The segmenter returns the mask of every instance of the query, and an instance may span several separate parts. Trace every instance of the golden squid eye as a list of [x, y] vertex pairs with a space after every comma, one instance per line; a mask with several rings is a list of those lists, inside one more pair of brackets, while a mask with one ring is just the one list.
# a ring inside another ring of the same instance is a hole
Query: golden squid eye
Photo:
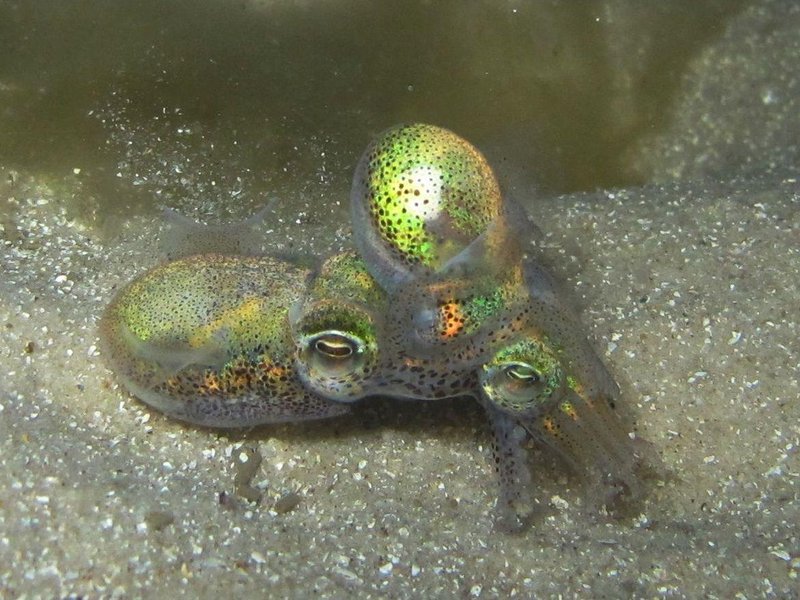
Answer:
[[361, 351], [363, 344], [357, 339], [340, 332], [323, 332], [317, 336], [312, 341], [312, 346], [316, 352], [330, 359], [339, 360], [347, 359]]
[[513, 381], [523, 384], [530, 385], [537, 383], [541, 380], [540, 374], [532, 367], [525, 363], [511, 363], [503, 366], [503, 371], [507, 377]]

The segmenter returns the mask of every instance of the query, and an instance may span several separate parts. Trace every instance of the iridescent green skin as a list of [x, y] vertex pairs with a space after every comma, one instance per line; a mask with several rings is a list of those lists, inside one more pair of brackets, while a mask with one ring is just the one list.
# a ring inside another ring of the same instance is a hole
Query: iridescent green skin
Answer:
[[424, 124], [409, 124], [395, 127], [384, 132], [365, 151], [356, 169], [351, 194], [352, 217], [355, 243], [371, 272], [384, 289], [391, 291], [416, 278], [438, 272], [477, 237], [483, 234], [501, 211], [502, 201], [499, 186], [492, 170], [481, 153], [464, 139], [443, 128]]
[[289, 308], [303, 296], [308, 272], [270, 257], [225, 256], [212, 254], [192, 256], [160, 265], [145, 273], [119, 292], [104, 313], [100, 326], [103, 353], [125, 387], [145, 403], [169, 416], [192, 423], [215, 427], [236, 427], [334, 416], [347, 412], [349, 407], [310, 393], [302, 386], [295, 370], [295, 348], [289, 325]]

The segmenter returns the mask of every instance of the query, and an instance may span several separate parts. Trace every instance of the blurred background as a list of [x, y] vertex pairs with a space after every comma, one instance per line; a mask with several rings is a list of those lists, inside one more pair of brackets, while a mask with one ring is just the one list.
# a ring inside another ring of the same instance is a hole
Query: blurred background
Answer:
[[521, 197], [634, 185], [648, 180], [650, 173], [635, 161], [638, 142], [664, 128], [688, 61], [724, 31], [726, 22], [744, 7], [743, 1], [602, 2], [442, 1], [371, 2], [366, 0], [296, 1], [146, 0], [134, 3], [87, 0], [64, 2], [3, 2], [0, 6], [0, 162], [12, 180], [21, 171], [61, 190], [70, 216], [100, 226], [121, 215], [146, 213], [168, 205], [199, 216], [249, 213], [271, 196], [311, 213], [346, 206], [352, 169], [371, 136], [400, 121], [423, 121], [449, 127], [479, 146], [489, 157], [507, 191]]

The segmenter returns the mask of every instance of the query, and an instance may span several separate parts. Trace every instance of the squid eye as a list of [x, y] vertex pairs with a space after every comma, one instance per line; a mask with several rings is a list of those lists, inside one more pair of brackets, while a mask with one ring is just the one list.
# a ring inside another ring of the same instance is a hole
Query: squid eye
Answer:
[[343, 360], [349, 358], [353, 355], [360, 352], [362, 345], [358, 340], [339, 332], [327, 332], [319, 335], [312, 342], [313, 347], [316, 352], [328, 358], [336, 360]]
[[507, 378], [520, 383], [530, 385], [537, 383], [541, 380], [541, 376], [534, 368], [527, 364], [523, 363], [511, 363], [502, 368]]
[[315, 350], [332, 358], [346, 358], [353, 354], [354, 350], [348, 341], [343, 341], [335, 339], [318, 339], [315, 343]]

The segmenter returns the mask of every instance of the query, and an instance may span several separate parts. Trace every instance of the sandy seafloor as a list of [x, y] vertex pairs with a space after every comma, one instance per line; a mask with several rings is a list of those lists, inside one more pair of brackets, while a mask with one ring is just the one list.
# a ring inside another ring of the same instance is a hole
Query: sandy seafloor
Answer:
[[[479, 408], [467, 400], [426, 404], [377, 401], [350, 417], [314, 423], [265, 427], [246, 433], [223, 433], [182, 426], [146, 409], [120, 389], [97, 351], [96, 322], [115, 289], [158, 260], [156, 216], [133, 216], [107, 237], [67, 215], [61, 195], [75, 192], [18, 172], [3, 184], [3, 278], [0, 282], [1, 354], [6, 371], [0, 386], [0, 597], [82, 597], [281, 596], [304, 597], [639, 597], [784, 598], [800, 596], [800, 405], [800, 213], [798, 141], [798, 14], [789, 10], [765, 29], [763, 13], [755, 9], [730, 25], [730, 31], [696, 60], [669, 127], [642, 157], [656, 183], [646, 187], [523, 201], [547, 236], [547, 245], [562, 276], [579, 292], [587, 327], [622, 384], [642, 436], [653, 444], [671, 474], [630, 517], [615, 521], [582, 511], [581, 484], [548, 456], [536, 455], [542, 515], [524, 534], [508, 535], [492, 527], [496, 486], [490, 466], [489, 435]], [[304, 242], [321, 249], [346, 243], [346, 192], [333, 203], [300, 214], [291, 206], [279, 207], [269, 239], [278, 248], [302, 226]], [[259, 504], [244, 500], [234, 463], [244, 444], [264, 457], [251, 483], [262, 494]], [[743, 36], [763, 51], [747, 62], [726, 45]], [[277, 499], [300, 496], [294, 509], [275, 511]]]

